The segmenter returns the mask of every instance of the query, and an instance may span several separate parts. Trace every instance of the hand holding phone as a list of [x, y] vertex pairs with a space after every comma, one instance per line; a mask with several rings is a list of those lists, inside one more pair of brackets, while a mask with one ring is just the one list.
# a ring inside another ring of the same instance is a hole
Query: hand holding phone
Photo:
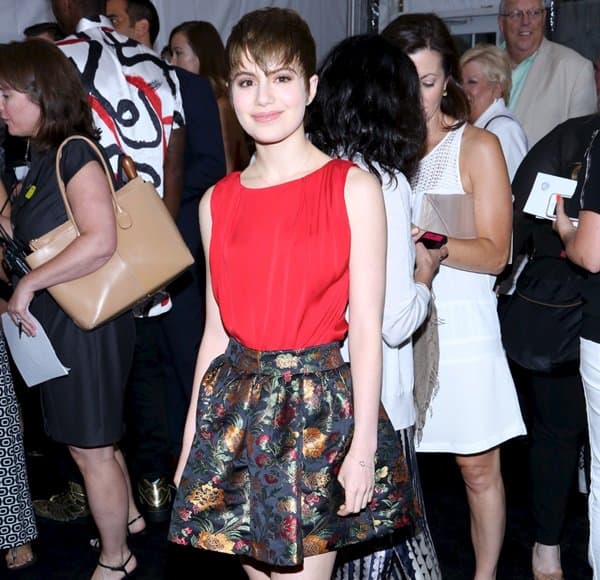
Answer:
[[428, 249], [439, 249], [447, 243], [448, 239], [446, 235], [433, 232], [427, 231], [417, 240], [420, 242]]

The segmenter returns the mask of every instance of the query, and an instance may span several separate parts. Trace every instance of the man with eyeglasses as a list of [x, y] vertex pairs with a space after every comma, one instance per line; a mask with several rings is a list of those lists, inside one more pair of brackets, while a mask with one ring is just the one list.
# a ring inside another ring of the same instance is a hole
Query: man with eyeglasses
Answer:
[[521, 123], [527, 135], [530, 147], [557, 125], [567, 119], [593, 113], [597, 106], [592, 63], [570, 48], [550, 41], [544, 37], [546, 11], [543, 0], [501, 0], [499, 8], [499, 27], [505, 38], [505, 46], [513, 66], [511, 95], [509, 106]]

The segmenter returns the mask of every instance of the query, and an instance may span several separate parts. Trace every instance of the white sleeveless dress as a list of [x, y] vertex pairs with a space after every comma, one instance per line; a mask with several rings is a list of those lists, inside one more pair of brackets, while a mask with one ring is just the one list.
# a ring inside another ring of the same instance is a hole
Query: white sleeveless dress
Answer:
[[[509, 439], [526, 433], [513, 381], [502, 346], [496, 308], [496, 297], [493, 291], [494, 276], [469, 272], [442, 265], [433, 283], [433, 292], [438, 313], [440, 354], [439, 369], [439, 389], [428, 410], [422, 438], [417, 448], [419, 452], [450, 452], [458, 454], [471, 454], [485, 451]], [[413, 193], [413, 217], [417, 223], [422, 198], [425, 193], [448, 194], [464, 193], [460, 177], [459, 156], [464, 126], [449, 133], [420, 163], [418, 171], [412, 181]]]

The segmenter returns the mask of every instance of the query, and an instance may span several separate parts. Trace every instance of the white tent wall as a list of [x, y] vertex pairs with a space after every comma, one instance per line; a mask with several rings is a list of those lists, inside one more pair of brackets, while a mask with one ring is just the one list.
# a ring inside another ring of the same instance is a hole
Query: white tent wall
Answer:
[[[225, 41], [232, 27], [243, 14], [263, 6], [276, 6], [292, 8], [299, 12], [308, 23], [316, 40], [318, 55], [320, 59], [332, 46], [352, 32], [351, 19], [353, 0], [278, 0], [274, 1], [256, 0], [154, 0], [160, 18], [161, 28], [155, 47], [159, 51], [167, 43], [170, 30], [185, 20], [207, 20], [214, 24]], [[0, 42], [22, 39], [22, 30], [33, 23], [54, 20], [50, 6], [50, 0], [0, 0]]]
[[349, 8], [350, 0], [282, 0], [267, 2], [259, 0], [231, 0], [227, 1], [201, 0], [155, 0], [161, 21], [161, 31], [155, 48], [159, 50], [167, 43], [170, 30], [178, 24], [186, 20], [207, 20], [214, 24], [225, 42], [232, 27], [244, 13], [266, 6], [275, 6], [291, 8], [300, 13], [309, 25], [317, 43], [319, 59], [335, 44], [349, 34]]
[[31, 24], [39, 22], [54, 21], [54, 17], [51, 10], [49, 0], [0, 0], [0, 41], [5, 42], [22, 39], [22, 31]]

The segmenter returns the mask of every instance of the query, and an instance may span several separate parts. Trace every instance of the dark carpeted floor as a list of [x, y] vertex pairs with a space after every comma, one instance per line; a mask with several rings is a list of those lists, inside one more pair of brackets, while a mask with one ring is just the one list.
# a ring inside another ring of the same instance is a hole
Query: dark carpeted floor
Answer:
[[[469, 524], [465, 496], [456, 465], [449, 455], [425, 454], [419, 459], [429, 520], [445, 580], [468, 580], [472, 578], [473, 558], [469, 535]], [[202, 579], [236, 580], [245, 576], [234, 559], [167, 544], [165, 540], [167, 525], [149, 525], [147, 534], [132, 538], [131, 544], [140, 564], [136, 578], [148, 580], [189, 578]], [[17, 580], [89, 579], [94, 566], [97, 555], [87, 544], [94, 531], [91, 521], [85, 520], [64, 524], [39, 520], [40, 535], [34, 546], [38, 559], [36, 565], [23, 571], [9, 573], [0, 566], [0, 576]], [[498, 578], [502, 580], [530, 579], [531, 524], [527, 507], [526, 454], [525, 440], [521, 439], [506, 444], [503, 449], [503, 469], [506, 487], [508, 511], [506, 537], [500, 563]], [[586, 497], [574, 491], [562, 545], [563, 565], [567, 580], [588, 580], [593, 577], [586, 561], [587, 532]], [[34, 496], [42, 496], [47, 486], [49, 472], [42, 459], [31, 460], [30, 474]]]

